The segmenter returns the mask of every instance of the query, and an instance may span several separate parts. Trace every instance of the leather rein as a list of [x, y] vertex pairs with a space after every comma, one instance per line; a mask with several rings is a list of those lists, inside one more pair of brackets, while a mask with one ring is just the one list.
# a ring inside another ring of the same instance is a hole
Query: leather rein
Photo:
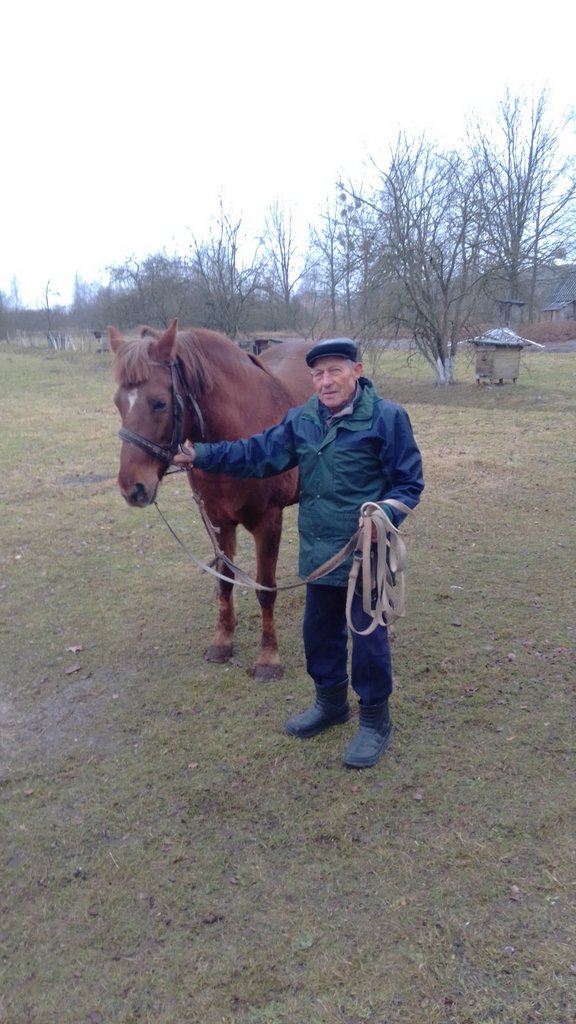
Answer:
[[[237, 565], [220, 549], [217, 536], [218, 530], [211, 522], [205, 510], [203, 501], [193, 484], [193, 469], [183, 467], [189, 476], [193, 497], [198, 507], [205, 527], [210, 537], [214, 551], [214, 557], [209, 564], [201, 561], [187, 547], [170, 524], [156, 502], [157, 511], [172, 535], [190, 560], [201, 570], [231, 585], [241, 585], [260, 591], [276, 593], [297, 588], [317, 581], [330, 573], [353, 555], [352, 567], [349, 575], [346, 606], [346, 619], [352, 632], [368, 635], [379, 626], [386, 627], [405, 615], [405, 594], [404, 571], [406, 563], [406, 546], [401, 534], [377, 502], [366, 502], [360, 510], [366, 521], [364, 529], [358, 529], [341, 549], [304, 579], [297, 582], [271, 587], [259, 583]], [[356, 629], [352, 620], [352, 598], [361, 584], [363, 611], [373, 619], [365, 630]], [[413, 511], [402, 502], [389, 498], [385, 503], [406, 515]], [[226, 575], [214, 566], [227, 567], [235, 576]], [[372, 542], [372, 526], [376, 534], [376, 541]]]

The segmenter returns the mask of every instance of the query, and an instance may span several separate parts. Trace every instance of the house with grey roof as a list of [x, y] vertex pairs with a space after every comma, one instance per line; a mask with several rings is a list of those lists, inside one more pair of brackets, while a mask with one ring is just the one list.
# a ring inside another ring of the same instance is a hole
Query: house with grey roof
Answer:
[[549, 304], [541, 310], [542, 316], [544, 321], [563, 320], [576, 320], [576, 273], [571, 273], [565, 277], [555, 290]]

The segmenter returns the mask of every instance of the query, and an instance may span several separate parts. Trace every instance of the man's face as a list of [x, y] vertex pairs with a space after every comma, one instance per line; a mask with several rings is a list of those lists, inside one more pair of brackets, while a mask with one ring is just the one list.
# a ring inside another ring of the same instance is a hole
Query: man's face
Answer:
[[314, 361], [311, 371], [314, 388], [321, 401], [334, 413], [339, 411], [347, 405], [354, 395], [357, 379], [361, 376], [363, 368], [362, 363], [354, 363], [349, 360], [335, 356], [324, 356]]

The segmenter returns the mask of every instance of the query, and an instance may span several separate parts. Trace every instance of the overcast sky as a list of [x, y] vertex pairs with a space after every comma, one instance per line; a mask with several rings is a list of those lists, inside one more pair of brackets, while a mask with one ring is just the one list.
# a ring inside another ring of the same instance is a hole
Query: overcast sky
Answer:
[[575, 8], [555, 0], [537, 9], [515, 0], [488, 0], [468, 7], [450, 0], [391, 4], [389, 0], [266, 0], [215, 0], [212, 4], [167, 0], [148, 5], [141, 0], [49, 0], [7, 0], [3, 15], [0, 73], [2, 116], [0, 289], [8, 295], [15, 277], [23, 303], [40, 305], [49, 281], [53, 301], [70, 302], [76, 271], [84, 281], [105, 280], [105, 266], [157, 251], [186, 251], [192, 233], [205, 238], [222, 196], [224, 209], [256, 233], [276, 198], [302, 225], [316, 218], [340, 175], [360, 182], [371, 157], [383, 164], [399, 129], [455, 146], [463, 136], [467, 116], [492, 117], [508, 86], [513, 95], [535, 95], [548, 88], [551, 112], [559, 118], [576, 103], [573, 45], [576, 25]]

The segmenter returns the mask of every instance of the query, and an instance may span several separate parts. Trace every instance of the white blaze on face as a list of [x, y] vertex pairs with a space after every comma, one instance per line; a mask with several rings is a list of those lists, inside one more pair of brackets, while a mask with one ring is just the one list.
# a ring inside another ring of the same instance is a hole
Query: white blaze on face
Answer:
[[128, 392], [129, 411], [133, 411], [132, 410], [137, 400], [138, 396], [138, 389], [134, 388]]

